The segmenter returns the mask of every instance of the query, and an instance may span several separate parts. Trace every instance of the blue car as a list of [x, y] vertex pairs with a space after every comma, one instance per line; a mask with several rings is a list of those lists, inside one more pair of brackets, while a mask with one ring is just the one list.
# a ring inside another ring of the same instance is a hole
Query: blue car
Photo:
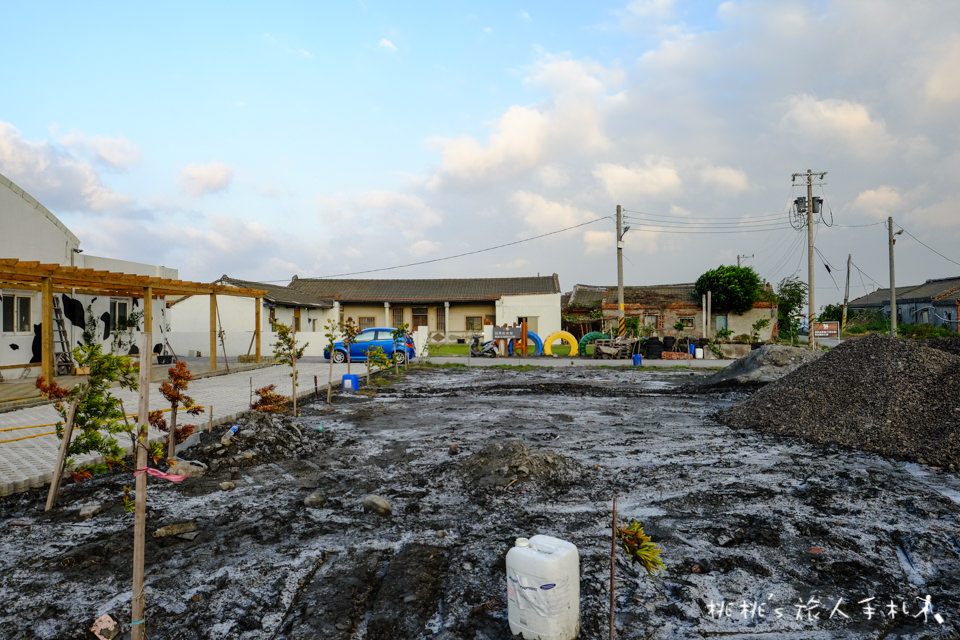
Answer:
[[[349, 353], [351, 361], [365, 361], [367, 357], [366, 350], [380, 346], [388, 357], [392, 358], [395, 351], [400, 365], [417, 356], [412, 339], [409, 334], [395, 340], [393, 335], [396, 330], [392, 328], [375, 327], [366, 329], [358, 333], [351, 344]], [[335, 341], [332, 358], [334, 363], [343, 363], [347, 361], [347, 348], [343, 340]], [[324, 349], [324, 357], [329, 360], [331, 356], [329, 350]]]

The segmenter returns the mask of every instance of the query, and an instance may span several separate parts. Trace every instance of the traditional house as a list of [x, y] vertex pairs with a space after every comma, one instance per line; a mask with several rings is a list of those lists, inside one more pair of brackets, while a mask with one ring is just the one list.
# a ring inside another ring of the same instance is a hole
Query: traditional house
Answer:
[[[897, 318], [898, 323], [932, 324], [958, 331], [958, 317], [960, 317], [960, 277], [930, 279], [919, 285], [896, 286]], [[890, 288], [880, 289], [849, 302], [849, 311], [874, 311], [889, 318], [891, 314], [891, 301]]]
[[413, 331], [425, 326], [432, 341], [462, 340], [482, 331], [484, 324], [509, 324], [526, 320], [530, 329], [543, 337], [560, 329], [560, 289], [557, 273], [550, 276], [504, 278], [372, 280], [293, 278], [289, 288], [317, 298], [332, 298], [338, 304], [341, 321], [351, 317], [362, 328], [377, 326], [395, 327], [406, 323]]

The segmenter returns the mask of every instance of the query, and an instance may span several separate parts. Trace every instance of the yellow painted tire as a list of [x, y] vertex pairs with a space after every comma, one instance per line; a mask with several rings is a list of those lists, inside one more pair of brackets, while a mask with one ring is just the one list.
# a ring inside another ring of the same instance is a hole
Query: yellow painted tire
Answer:
[[578, 353], [579, 345], [576, 339], [571, 333], [564, 331], [558, 331], [549, 335], [543, 342], [543, 353], [548, 356], [552, 355], [552, 346], [553, 342], [559, 339], [566, 341], [570, 346], [570, 351], [569, 356], [576, 356]]

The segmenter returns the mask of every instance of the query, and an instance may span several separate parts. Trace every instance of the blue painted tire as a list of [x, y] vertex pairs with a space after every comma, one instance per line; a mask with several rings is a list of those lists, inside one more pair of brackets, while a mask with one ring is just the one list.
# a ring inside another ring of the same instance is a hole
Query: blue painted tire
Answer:
[[[535, 345], [535, 349], [534, 356], [538, 356], [543, 355], [543, 341], [534, 331], [528, 331], [528, 340], [532, 340]], [[508, 351], [511, 356], [514, 354], [514, 340], [511, 339], [508, 343]]]
[[582, 337], [579, 343], [579, 354], [586, 356], [586, 348], [589, 342], [599, 339], [610, 339], [609, 335], [604, 332], [590, 332]]

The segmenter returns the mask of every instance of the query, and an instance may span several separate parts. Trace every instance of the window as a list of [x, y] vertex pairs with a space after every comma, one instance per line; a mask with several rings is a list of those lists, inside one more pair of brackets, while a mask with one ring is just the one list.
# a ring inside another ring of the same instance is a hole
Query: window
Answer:
[[441, 332], [446, 332], [446, 311], [444, 307], [436, 307], [437, 319], [437, 330]]
[[412, 327], [415, 329], [421, 326], [428, 326], [428, 311], [426, 307], [414, 307], [412, 311]]
[[269, 312], [269, 322], [271, 326], [276, 323], [276, 311], [275, 307], [270, 307]]
[[7, 294], [2, 297], [3, 302], [2, 307], [2, 330], [5, 332], [31, 332], [31, 298], [24, 296], [16, 296]]
[[478, 332], [482, 331], [483, 321], [482, 317], [478, 316], [467, 316], [465, 319], [466, 330], [472, 332]]
[[375, 326], [375, 317], [369, 316], [359, 316], [358, 319], [358, 325], [360, 330], [371, 328]]
[[694, 317], [688, 316], [681, 316], [678, 321], [682, 322], [685, 328], [692, 328], [694, 325]]
[[128, 315], [128, 303], [125, 301], [112, 300], [110, 304], [110, 322], [111, 330], [117, 330], [119, 326], [126, 322]]
[[[375, 331], [368, 332], [360, 333], [354, 338], [354, 344], [356, 344], [375, 341], [377, 332]], [[365, 318], [361, 317], [360, 319], [361, 321]]]
[[496, 325], [496, 316], [494, 315], [486, 315], [484, 318], [484, 324], [489, 325]]
[[400, 326], [403, 322], [404, 311], [402, 307], [392, 307], [392, 326], [396, 328]]
[[644, 316], [644, 325], [651, 326], [659, 329], [659, 324], [660, 316], [656, 314], [648, 314]]
[[301, 331], [301, 310], [298, 308], [294, 310], [294, 317], [293, 321], [294, 327], [294, 331], [297, 332]]

